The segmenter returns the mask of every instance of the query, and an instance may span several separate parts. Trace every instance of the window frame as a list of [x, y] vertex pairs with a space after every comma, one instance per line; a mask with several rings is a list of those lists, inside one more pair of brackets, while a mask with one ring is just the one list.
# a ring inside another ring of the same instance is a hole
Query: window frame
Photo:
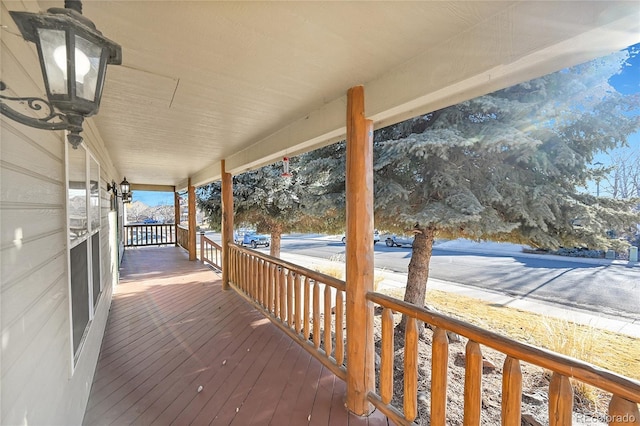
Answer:
[[[72, 228], [71, 201], [71, 195], [72, 185], [70, 179], [72, 174], [70, 156], [72, 148], [69, 143], [65, 143], [65, 174], [67, 251], [66, 249], [68, 278], [70, 347], [71, 359], [71, 375], [83, 351], [84, 345], [104, 289], [100, 249], [102, 222], [102, 195], [101, 166], [96, 157], [84, 143], [76, 149], [84, 151], [84, 171], [85, 211], [86, 230], [84, 232], [78, 228]], [[72, 265], [72, 251], [86, 242], [86, 253], [82, 257], [87, 265]], [[78, 321], [74, 317], [74, 306], [77, 312], [78, 308], [82, 310], [77, 314], [81, 315], [82, 322], [86, 319], [82, 335], [79, 340], [74, 332], [74, 324]], [[74, 282], [72, 271], [86, 271], [86, 277], [79, 276], [81, 283]], [[80, 289], [82, 301], [74, 300], [74, 293], [78, 295], [78, 285], [87, 286]], [[86, 305], [75, 305], [83, 302], [86, 294]], [[98, 295], [94, 294], [97, 289]]]

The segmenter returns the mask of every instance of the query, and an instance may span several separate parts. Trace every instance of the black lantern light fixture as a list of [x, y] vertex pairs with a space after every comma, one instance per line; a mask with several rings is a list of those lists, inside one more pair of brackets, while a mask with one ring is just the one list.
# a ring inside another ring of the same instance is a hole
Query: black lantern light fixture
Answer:
[[132, 193], [130, 189], [130, 185], [128, 181], [127, 182], [126, 177], [120, 184], [120, 189], [121, 195], [118, 194], [118, 187], [114, 181], [107, 183], [107, 190], [113, 193], [114, 197], [119, 197], [123, 199], [123, 203], [130, 203], [132, 199]]
[[129, 194], [131, 192], [130, 189], [130, 185], [125, 176], [123, 180], [120, 184], [120, 188], [123, 195], [125, 194]]
[[[45, 13], [9, 12], [25, 40], [36, 43], [48, 100], [34, 97], [12, 97], [0, 94], [0, 106], [2, 114], [23, 124], [40, 129], [69, 131], [68, 138], [74, 149], [82, 142], [81, 132], [84, 119], [97, 113], [101, 99], [107, 64], [120, 65], [122, 62], [121, 46], [104, 37], [96, 28], [92, 21], [82, 15], [82, 5], [80, 0], [65, 0], [64, 8], [51, 8]], [[13, 101], [25, 104], [32, 111], [44, 111], [47, 117], [37, 118], [23, 114], [9, 107], [5, 101]], [[4, 91], [8, 86], [0, 80], [0, 91]]]

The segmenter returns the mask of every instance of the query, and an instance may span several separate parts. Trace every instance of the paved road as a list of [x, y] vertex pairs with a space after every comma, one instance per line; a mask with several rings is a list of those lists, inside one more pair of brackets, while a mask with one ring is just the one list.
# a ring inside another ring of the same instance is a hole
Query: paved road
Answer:
[[[440, 249], [435, 246], [430, 266], [430, 277], [459, 284], [495, 291], [512, 296], [558, 303], [571, 307], [640, 321], [640, 267], [637, 263], [633, 265], [603, 263], [589, 263], [556, 256], [529, 255], [522, 253], [487, 253]], [[303, 255], [329, 259], [344, 256], [345, 246], [337, 239], [284, 236], [282, 240], [282, 251]], [[388, 248], [381, 242], [375, 245], [375, 267], [406, 274], [411, 254], [411, 248]], [[265, 252], [269, 249], [258, 249]]]
[[[617, 264], [587, 263], [555, 256], [528, 255], [523, 253], [499, 254], [444, 250], [435, 246], [430, 265], [430, 277], [451, 282], [500, 292], [508, 295], [554, 302], [580, 309], [584, 309], [611, 315], [618, 315], [635, 320], [640, 319], [640, 267]], [[345, 247], [341, 242], [322, 239], [285, 237], [282, 241], [282, 251], [324, 258], [344, 255]], [[412, 252], [411, 248], [386, 247], [382, 242], [375, 245], [375, 267], [406, 274]]]

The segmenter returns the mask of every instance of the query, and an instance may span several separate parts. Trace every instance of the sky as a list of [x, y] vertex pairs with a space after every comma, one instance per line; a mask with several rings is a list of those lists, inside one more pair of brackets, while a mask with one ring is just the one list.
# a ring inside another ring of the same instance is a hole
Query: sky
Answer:
[[[627, 61], [627, 66], [622, 68], [620, 73], [611, 77], [609, 82], [619, 93], [626, 94], [640, 93], [640, 43], [629, 47], [630, 57]], [[618, 154], [640, 157], [640, 131], [630, 136], [628, 140], [629, 147], [615, 150], [611, 152], [597, 155], [594, 159], [594, 163], [602, 163], [603, 167], [611, 164], [611, 157]], [[149, 206], [168, 205], [174, 205], [174, 197], [172, 192], [134, 191], [133, 196], [133, 201], [139, 201]], [[596, 191], [596, 187], [595, 183], [591, 183], [587, 190], [595, 195]]]
[[[628, 48], [630, 56], [626, 63], [627, 66], [623, 67], [620, 73], [611, 77], [608, 82], [619, 92], [626, 95], [640, 93], [640, 42]], [[606, 167], [611, 165], [611, 159], [619, 155], [625, 158], [640, 158], [640, 132], [630, 135], [627, 141], [629, 146], [613, 150], [609, 152], [596, 155], [593, 163], [600, 167]], [[597, 192], [597, 187], [595, 182], [591, 182], [586, 190], [595, 196]]]
[[174, 205], [174, 192], [144, 191], [133, 191], [133, 201], [139, 201], [151, 207], [163, 205]]

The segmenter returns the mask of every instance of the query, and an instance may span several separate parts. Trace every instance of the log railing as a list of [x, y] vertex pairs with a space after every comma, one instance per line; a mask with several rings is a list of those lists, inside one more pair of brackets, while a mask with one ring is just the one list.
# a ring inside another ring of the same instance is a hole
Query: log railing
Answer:
[[235, 244], [229, 244], [230, 260], [230, 283], [235, 289], [291, 337], [320, 361], [337, 376], [344, 380], [346, 376], [345, 357], [345, 316], [344, 312], [345, 290], [345, 282], [332, 277]]
[[[417, 390], [418, 363], [417, 358], [418, 320], [430, 324], [434, 331], [432, 347], [431, 376], [431, 402], [430, 425], [446, 425], [447, 383], [447, 372], [449, 356], [447, 330], [467, 338], [465, 362], [464, 409], [464, 426], [479, 425], [482, 405], [482, 390], [481, 386], [483, 362], [480, 344], [507, 355], [503, 367], [502, 404], [502, 425], [521, 425], [522, 377], [519, 362], [524, 362], [544, 368], [552, 373], [549, 389], [549, 422], [550, 426], [572, 425], [573, 393], [569, 378], [574, 379], [613, 394], [609, 406], [608, 419], [610, 425], [639, 425], [640, 383], [581, 361], [539, 348], [515, 341], [500, 335], [381, 294], [372, 292], [366, 297], [382, 308], [382, 325], [381, 358], [378, 393], [369, 393], [369, 401], [398, 424], [411, 424], [417, 416]], [[404, 314], [407, 319], [405, 330], [404, 386], [402, 411], [391, 405], [393, 397], [394, 334], [394, 312]]]
[[126, 247], [147, 246], [156, 245], [175, 244], [175, 239], [174, 224], [137, 224], [135, 225], [125, 225], [124, 230], [125, 236], [124, 241]]
[[[522, 380], [521, 361], [549, 370], [552, 374], [549, 389], [549, 426], [572, 425], [573, 393], [570, 379], [579, 381], [612, 394], [607, 417], [610, 425], [640, 425], [640, 383], [582, 361], [519, 342], [461, 321], [407, 303], [379, 293], [369, 292], [366, 299], [382, 308], [381, 319], [380, 363], [377, 392], [369, 392], [368, 400], [398, 425], [412, 425], [418, 414], [418, 347], [418, 321], [429, 324], [433, 330], [431, 368], [430, 425], [447, 425], [447, 385], [449, 354], [448, 330], [468, 339], [465, 353], [464, 426], [480, 425], [482, 406], [482, 379], [483, 361], [481, 345], [505, 354], [502, 373], [502, 425], [521, 425]], [[234, 244], [230, 244], [230, 281], [233, 288], [344, 381], [348, 364], [345, 359], [345, 283], [340, 280]], [[406, 315], [403, 379], [402, 409], [393, 405], [395, 352], [394, 347], [394, 312]]]
[[214, 267], [219, 270], [222, 270], [222, 247], [218, 244], [207, 237], [206, 237], [204, 232], [201, 232], [200, 237], [200, 261], [211, 264]]
[[189, 231], [187, 227], [181, 225], [177, 225], [176, 230], [176, 241], [179, 246], [187, 250], [188, 252], [189, 248], [189, 244], [188, 238], [189, 240], [189, 234], [188, 236]]

